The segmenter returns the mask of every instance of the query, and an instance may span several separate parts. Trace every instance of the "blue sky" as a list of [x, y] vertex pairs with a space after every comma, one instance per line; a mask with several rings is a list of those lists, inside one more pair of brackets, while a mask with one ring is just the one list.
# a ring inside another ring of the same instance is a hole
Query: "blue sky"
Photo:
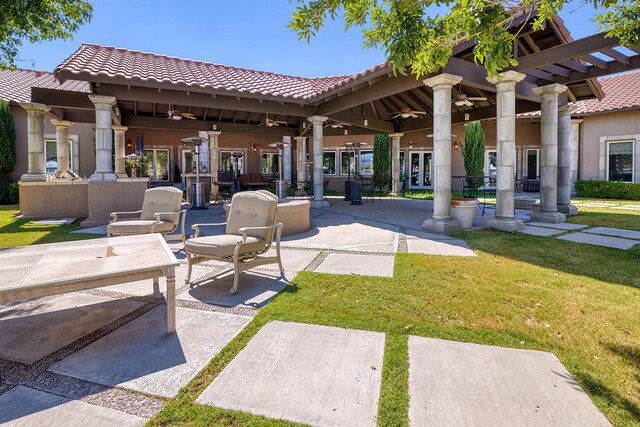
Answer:
[[[309, 77], [355, 73], [385, 61], [383, 51], [362, 49], [360, 30], [354, 28], [345, 34], [342, 22], [328, 21], [326, 25], [310, 43], [301, 40], [286, 26], [297, 3], [286, 0], [192, 0], [183, 2], [159, 0], [95, 0], [92, 22], [82, 27], [72, 40], [46, 42], [33, 45], [25, 42], [19, 52], [20, 62], [15, 63], [18, 67], [31, 68], [34, 59], [36, 69], [50, 71], [76, 50], [81, 43], [94, 43], [248, 68]], [[583, 1], [576, 1], [566, 7], [560, 14], [575, 39], [597, 33], [596, 25], [589, 20], [595, 15], [590, 3], [580, 7]]]

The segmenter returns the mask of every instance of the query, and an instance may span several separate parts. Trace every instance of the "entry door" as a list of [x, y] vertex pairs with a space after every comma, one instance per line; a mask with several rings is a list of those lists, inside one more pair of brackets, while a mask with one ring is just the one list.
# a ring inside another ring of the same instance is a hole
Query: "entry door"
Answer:
[[432, 152], [420, 151], [412, 151], [410, 154], [410, 188], [415, 189], [426, 189], [432, 187]]

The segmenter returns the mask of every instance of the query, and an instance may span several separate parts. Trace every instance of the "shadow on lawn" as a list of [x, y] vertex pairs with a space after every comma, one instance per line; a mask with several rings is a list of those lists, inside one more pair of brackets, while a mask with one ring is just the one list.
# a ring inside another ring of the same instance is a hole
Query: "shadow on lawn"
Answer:
[[630, 250], [621, 250], [560, 240], [555, 238], [531, 236], [523, 234], [512, 234], [489, 230], [463, 233], [456, 236], [465, 240], [473, 250], [477, 250], [518, 261], [579, 276], [585, 276], [605, 282], [640, 288], [640, 277], [637, 273], [640, 260], [640, 250], [638, 246]]
[[630, 400], [604, 385], [585, 372], [580, 372], [576, 376], [583, 385], [585, 389], [592, 398], [596, 397], [604, 400], [611, 406], [615, 407], [616, 406], [623, 408], [631, 414], [636, 420], [640, 420], [640, 407]]

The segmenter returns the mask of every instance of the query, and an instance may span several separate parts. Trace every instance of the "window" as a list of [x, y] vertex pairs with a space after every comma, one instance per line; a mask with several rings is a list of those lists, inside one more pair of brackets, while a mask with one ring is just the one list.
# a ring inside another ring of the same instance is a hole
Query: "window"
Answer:
[[323, 174], [328, 175], [334, 175], [336, 172], [336, 152], [323, 152], [323, 158], [322, 162], [323, 168]]
[[493, 150], [488, 150], [485, 152], [484, 175], [488, 177], [489, 187], [495, 187], [497, 179], [497, 151]]
[[529, 180], [535, 180], [539, 179], [539, 161], [540, 149], [527, 149], [526, 152], [527, 171], [526, 178]]
[[151, 181], [169, 181], [169, 149], [145, 149], [143, 152], [143, 175], [149, 177]]
[[275, 153], [263, 152], [261, 162], [261, 173], [268, 175], [279, 175], [279, 154]]
[[[56, 140], [47, 139], [45, 142], [45, 157], [46, 173], [55, 173], [57, 169], [57, 145]], [[73, 159], [73, 145], [71, 141], [69, 141], [69, 160], [70, 164], [63, 168], [64, 170], [69, 169], [73, 169], [72, 165]]]
[[[234, 171], [234, 174], [237, 174], [238, 170], [242, 173], [244, 172], [244, 152], [240, 151], [220, 151], [220, 171]], [[238, 156], [236, 160], [233, 155], [235, 152]]]
[[608, 147], [607, 162], [608, 180], [612, 181], [633, 182], [633, 141], [621, 141], [619, 142], [609, 142]]
[[404, 151], [400, 151], [399, 155], [400, 159], [400, 162], [399, 171], [401, 174], [404, 173], [406, 174], [405, 156], [405, 152]]
[[432, 186], [432, 158], [433, 156], [431, 152], [419, 151], [410, 152], [410, 168], [411, 168], [409, 176], [410, 179], [409, 184], [410, 188], [422, 189], [427, 188]]
[[343, 151], [340, 153], [341, 157], [341, 168], [340, 173], [343, 175], [355, 175], [355, 157], [353, 151]]
[[360, 175], [373, 175], [373, 151], [360, 151]]

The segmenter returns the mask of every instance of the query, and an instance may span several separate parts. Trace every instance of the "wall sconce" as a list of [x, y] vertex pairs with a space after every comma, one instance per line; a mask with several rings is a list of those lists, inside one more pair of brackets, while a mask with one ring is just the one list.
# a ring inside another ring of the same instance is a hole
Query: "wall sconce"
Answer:
[[454, 141], [453, 146], [454, 150], [458, 150], [459, 149], [459, 145], [458, 141]]
[[128, 139], [126, 143], [127, 150], [128, 148], [129, 150], [132, 146], [132, 144], [131, 139]]
[[213, 131], [217, 131], [217, 126], [215, 123], [213, 126], [212, 124], [212, 129]]
[[344, 131], [344, 135], [348, 135], [348, 131], [346, 128]]
[[363, 123], [366, 128], [368, 125], [368, 120], [366, 119], [365, 118]]
[[409, 149], [412, 149], [413, 147], [413, 141], [410, 141], [409, 144]]

